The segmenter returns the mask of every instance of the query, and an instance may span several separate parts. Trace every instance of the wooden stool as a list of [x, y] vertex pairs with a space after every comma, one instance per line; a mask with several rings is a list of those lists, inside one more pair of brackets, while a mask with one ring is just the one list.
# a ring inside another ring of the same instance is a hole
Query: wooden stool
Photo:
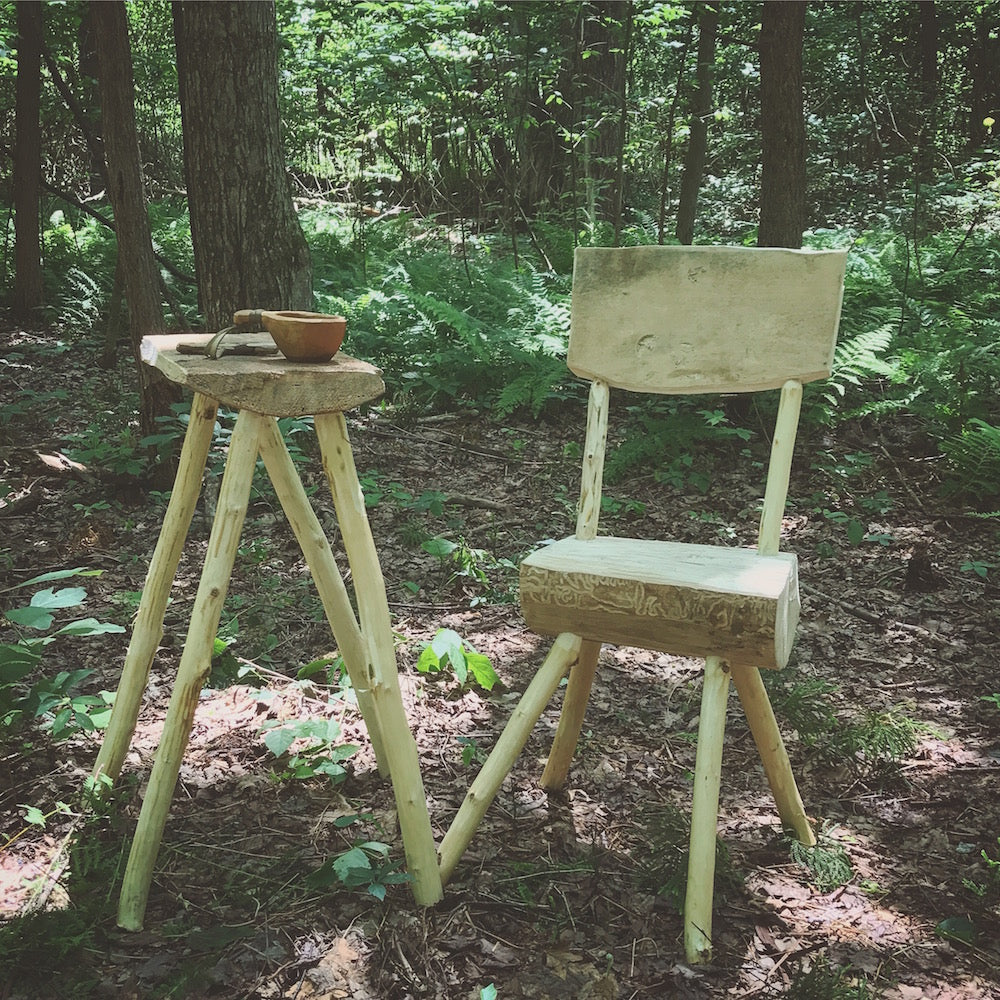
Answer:
[[[282, 358], [229, 355], [218, 359], [178, 352], [179, 341], [207, 342], [209, 335], [147, 337], [142, 344], [143, 360], [195, 393], [176, 480], [148, 573], [109, 726], [94, 769], [94, 778], [117, 779], [132, 739], [151, 664], [162, 635], [166, 605], [199, 494], [219, 403], [238, 410], [204, 565], [179, 668], [124, 877], [117, 920], [124, 929], [141, 930], [154, 865], [201, 690], [209, 674], [216, 633], [244, 521], [256, 462], [259, 453], [307, 562], [357, 696], [382, 775], [392, 778], [407, 865], [416, 902], [430, 905], [442, 897], [441, 881], [415, 745], [402, 704], [384, 583], [342, 412], [381, 395], [385, 388], [377, 368], [339, 353], [328, 363], [295, 363]], [[359, 614], [356, 618], [328, 541], [311, 506], [277, 426], [277, 417], [312, 415], [351, 570]]]

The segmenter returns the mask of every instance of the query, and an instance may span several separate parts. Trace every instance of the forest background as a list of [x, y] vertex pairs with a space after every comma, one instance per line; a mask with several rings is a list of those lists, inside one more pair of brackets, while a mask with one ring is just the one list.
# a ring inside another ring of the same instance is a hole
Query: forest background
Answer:
[[[816, 558], [844, 560], [897, 545], [911, 577], [942, 572], [926, 545], [884, 526], [919, 494], [961, 521], [954, 532], [938, 523], [949, 574], [991, 601], [1000, 558], [995, 521], [1000, 500], [1000, 151], [1000, 2], [880, 3], [436, 2], [319, 4], [5, 3], [0, 6], [0, 118], [6, 222], [0, 288], [6, 307], [0, 378], [0, 563], [5, 589], [0, 654], [0, 734], [11, 769], [4, 854], [57, 830], [71, 792], [25, 796], [40, 761], [67, 745], [90, 746], [105, 717], [113, 669], [64, 669], [81, 654], [52, 656], [87, 634], [115, 660], [114, 635], [129, 619], [124, 585], [44, 588], [38, 576], [100, 562], [33, 550], [30, 532], [72, 510], [74, 525], [146, 558], [131, 533], [137, 502], [160, 512], [186, 406], [132, 362], [139, 337], [166, 328], [219, 328], [235, 307], [296, 307], [346, 315], [350, 353], [381, 365], [388, 385], [381, 417], [405, 428], [444, 415], [523, 458], [533, 433], [559, 440], [583, 396], [564, 366], [573, 248], [672, 242], [850, 248], [844, 313], [833, 378], [807, 395], [805, 418], [817, 488], [803, 506], [828, 533], [816, 540]], [[611, 463], [610, 516], [641, 520], [648, 488], [705, 493], [757, 431], [761, 413], [723, 400], [626, 407]], [[403, 486], [387, 466], [362, 476], [370, 508], [403, 517], [402, 540], [436, 564], [428, 583], [398, 554], [417, 602], [437, 585], [467, 609], [510, 605], [513, 568], [529, 540], [476, 541], [470, 527], [424, 522], [485, 487], [468, 468], [431, 487], [433, 459], [422, 482]], [[288, 582], [264, 571], [273, 553], [258, 539], [242, 555], [253, 606], [232, 607], [219, 665], [246, 680], [246, 663], [282, 665], [268, 609]], [[966, 878], [983, 890], [958, 917], [942, 903], [944, 934], [963, 941], [1000, 895], [995, 828], [974, 841]], [[844, 721], [833, 685], [794, 686], [786, 711], [806, 744]], [[911, 746], [891, 713], [887, 732], [836, 744], [845, 758], [902, 767]], [[394, 869], [370, 848], [365, 862], [335, 869], [346, 885], [391, 886]], [[17, 602], [69, 614], [87, 595], [102, 617], [66, 633]], [[53, 927], [30, 931], [14, 920], [9, 954], [24, 967]], [[978, 675], [968, 700], [996, 714], [995, 682]], [[59, 947], [96, 949], [84, 915]], [[921, 479], [889, 484], [903, 456], [919, 465]], [[445, 617], [437, 598], [423, 617], [428, 639]], [[545, 502], [566, 508], [566, 486], [551, 485]], [[243, 667], [222, 656], [238, 640]], [[105, 855], [115, 837], [92, 830]]]

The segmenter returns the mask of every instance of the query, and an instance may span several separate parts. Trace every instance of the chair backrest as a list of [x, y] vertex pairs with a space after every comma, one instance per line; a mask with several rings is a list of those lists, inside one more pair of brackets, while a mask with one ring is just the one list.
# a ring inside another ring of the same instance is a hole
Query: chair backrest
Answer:
[[830, 375], [842, 300], [846, 251], [817, 251], [768, 248], [646, 246], [625, 248], [578, 248], [575, 257], [568, 365], [573, 372], [589, 380], [600, 379], [612, 387], [659, 393], [747, 392], [780, 387], [790, 379], [803, 383]]
[[650, 246], [627, 248], [578, 248], [575, 255], [568, 364], [573, 373], [592, 381], [576, 534], [582, 540], [596, 537], [600, 512], [610, 387], [665, 394], [737, 392], [782, 388], [769, 465], [758, 545], [761, 554], [777, 553], [798, 420], [802, 383], [830, 375], [842, 304], [846, 251], [815, 251], [760, 248]]

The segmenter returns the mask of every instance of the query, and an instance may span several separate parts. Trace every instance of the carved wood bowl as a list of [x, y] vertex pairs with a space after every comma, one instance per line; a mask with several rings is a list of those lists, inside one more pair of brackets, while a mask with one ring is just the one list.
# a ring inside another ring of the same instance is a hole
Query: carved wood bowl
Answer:
[[238, 324], [259, 319], [263, 326], [271, 335], [280, 351], [288, 360], [308, 362], [327, 362], [336, 354], [343, 342], [346, 330], [346, 321], [345, 317], [298, 311], [257, 311], [243, 310], [234, 315], [234, 322]]

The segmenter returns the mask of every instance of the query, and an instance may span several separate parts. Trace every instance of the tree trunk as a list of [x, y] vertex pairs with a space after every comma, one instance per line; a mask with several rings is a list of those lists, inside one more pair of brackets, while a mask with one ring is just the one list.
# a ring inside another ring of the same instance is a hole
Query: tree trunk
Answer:
[[615, 195], [616, 168], [624, 123], [619, 120], [623, 115], [626, 85], [626, 43], [627, 25], [631, 18], [631, 5], [623, 0], [591, 0], [583, 6], [581, 53], [587, 56], [581, 59], [578, 83], [579, 126], [585, 131], [585, 182], [588, 192], [587, 200], [591, 226], [598, 220], [613, 222]]
[[16, 134], [14, 149], [13, 188], [15, 219], [15, 276], [12, 306], [16, 316], [25, 320], [43, 304], [43, 288], [41, 264], [39, 212], [41, 150], [40, 111], [41, 77], [42, 7], [39, 0], [18, 0], [16, 7], [17, 19]]
[[760, 40], [761, 113], [762, 159], [758, 245], [800, 248], [805, 224], [805, 133], [803, 112], [802, 55], [806, 3], [765, 0], [763, 5]]
[[970, 46], [969, 59], [969, 73], [972, 83], [970, 99], [969, 150], [975, 150], [983, 147], [992, 131], [983, 123], [986, 118], [991, 117], [996, 121], [1000, 121], [1000, 34], [995, 30], [1000, 14], [1000, 4], [994, 1], [981, 8], [976, 22], [975, 37]]
[[208, 330], [230, 325], [234, 311], [241, 308], [306, 309], [312, 308], [311, 266], [308, 249], [296, 216], [286, 172], [279, 127], [275, 8], [273, 2], [177, 2], [173, 9], [184, 139], [185, 169], [201, 311]]
[[100, 90], [109, 200], [113, 209], [123, 287], [128, 309], [131, 348], [138, 370], [140, 394], [140, 425], [143, 436], [155, 433], [155, 418], [169, 414], [170, 405], [180, 395], [160, 374], [139, 360], [139, 346], [143, 336], [161, 334], [166, 330], [159, 288], [159, 273], [153, 253], [134, 114], [134, 85], [125, 3], [104, 1], [91, 4], [97, 39]]
[[920, 114], [916, 137], [917, 172], [921, 179], [929, 180], [933, 169], [934, 152], [936, 141], [939, 86], [939, 72], [938, 65], [940, 34], [940, 25], [934, 0], [926, 0], [918, 5], [918, 57], [920, 70], [919, 85], [919, 102]]
[[719, 19], [719, 8], [711, 4], [702, 4], [699, 15], [699, 35], [697, 52], [696, 85], [692, 101], [692, 114], [689, 138], [681, 184], [676, 231], [676, 237], [681, 244], [689, 245], [693, 242], [698, 196], [707, 153], [708, 122], [712, 113], [712, 95], [716, 42]]

